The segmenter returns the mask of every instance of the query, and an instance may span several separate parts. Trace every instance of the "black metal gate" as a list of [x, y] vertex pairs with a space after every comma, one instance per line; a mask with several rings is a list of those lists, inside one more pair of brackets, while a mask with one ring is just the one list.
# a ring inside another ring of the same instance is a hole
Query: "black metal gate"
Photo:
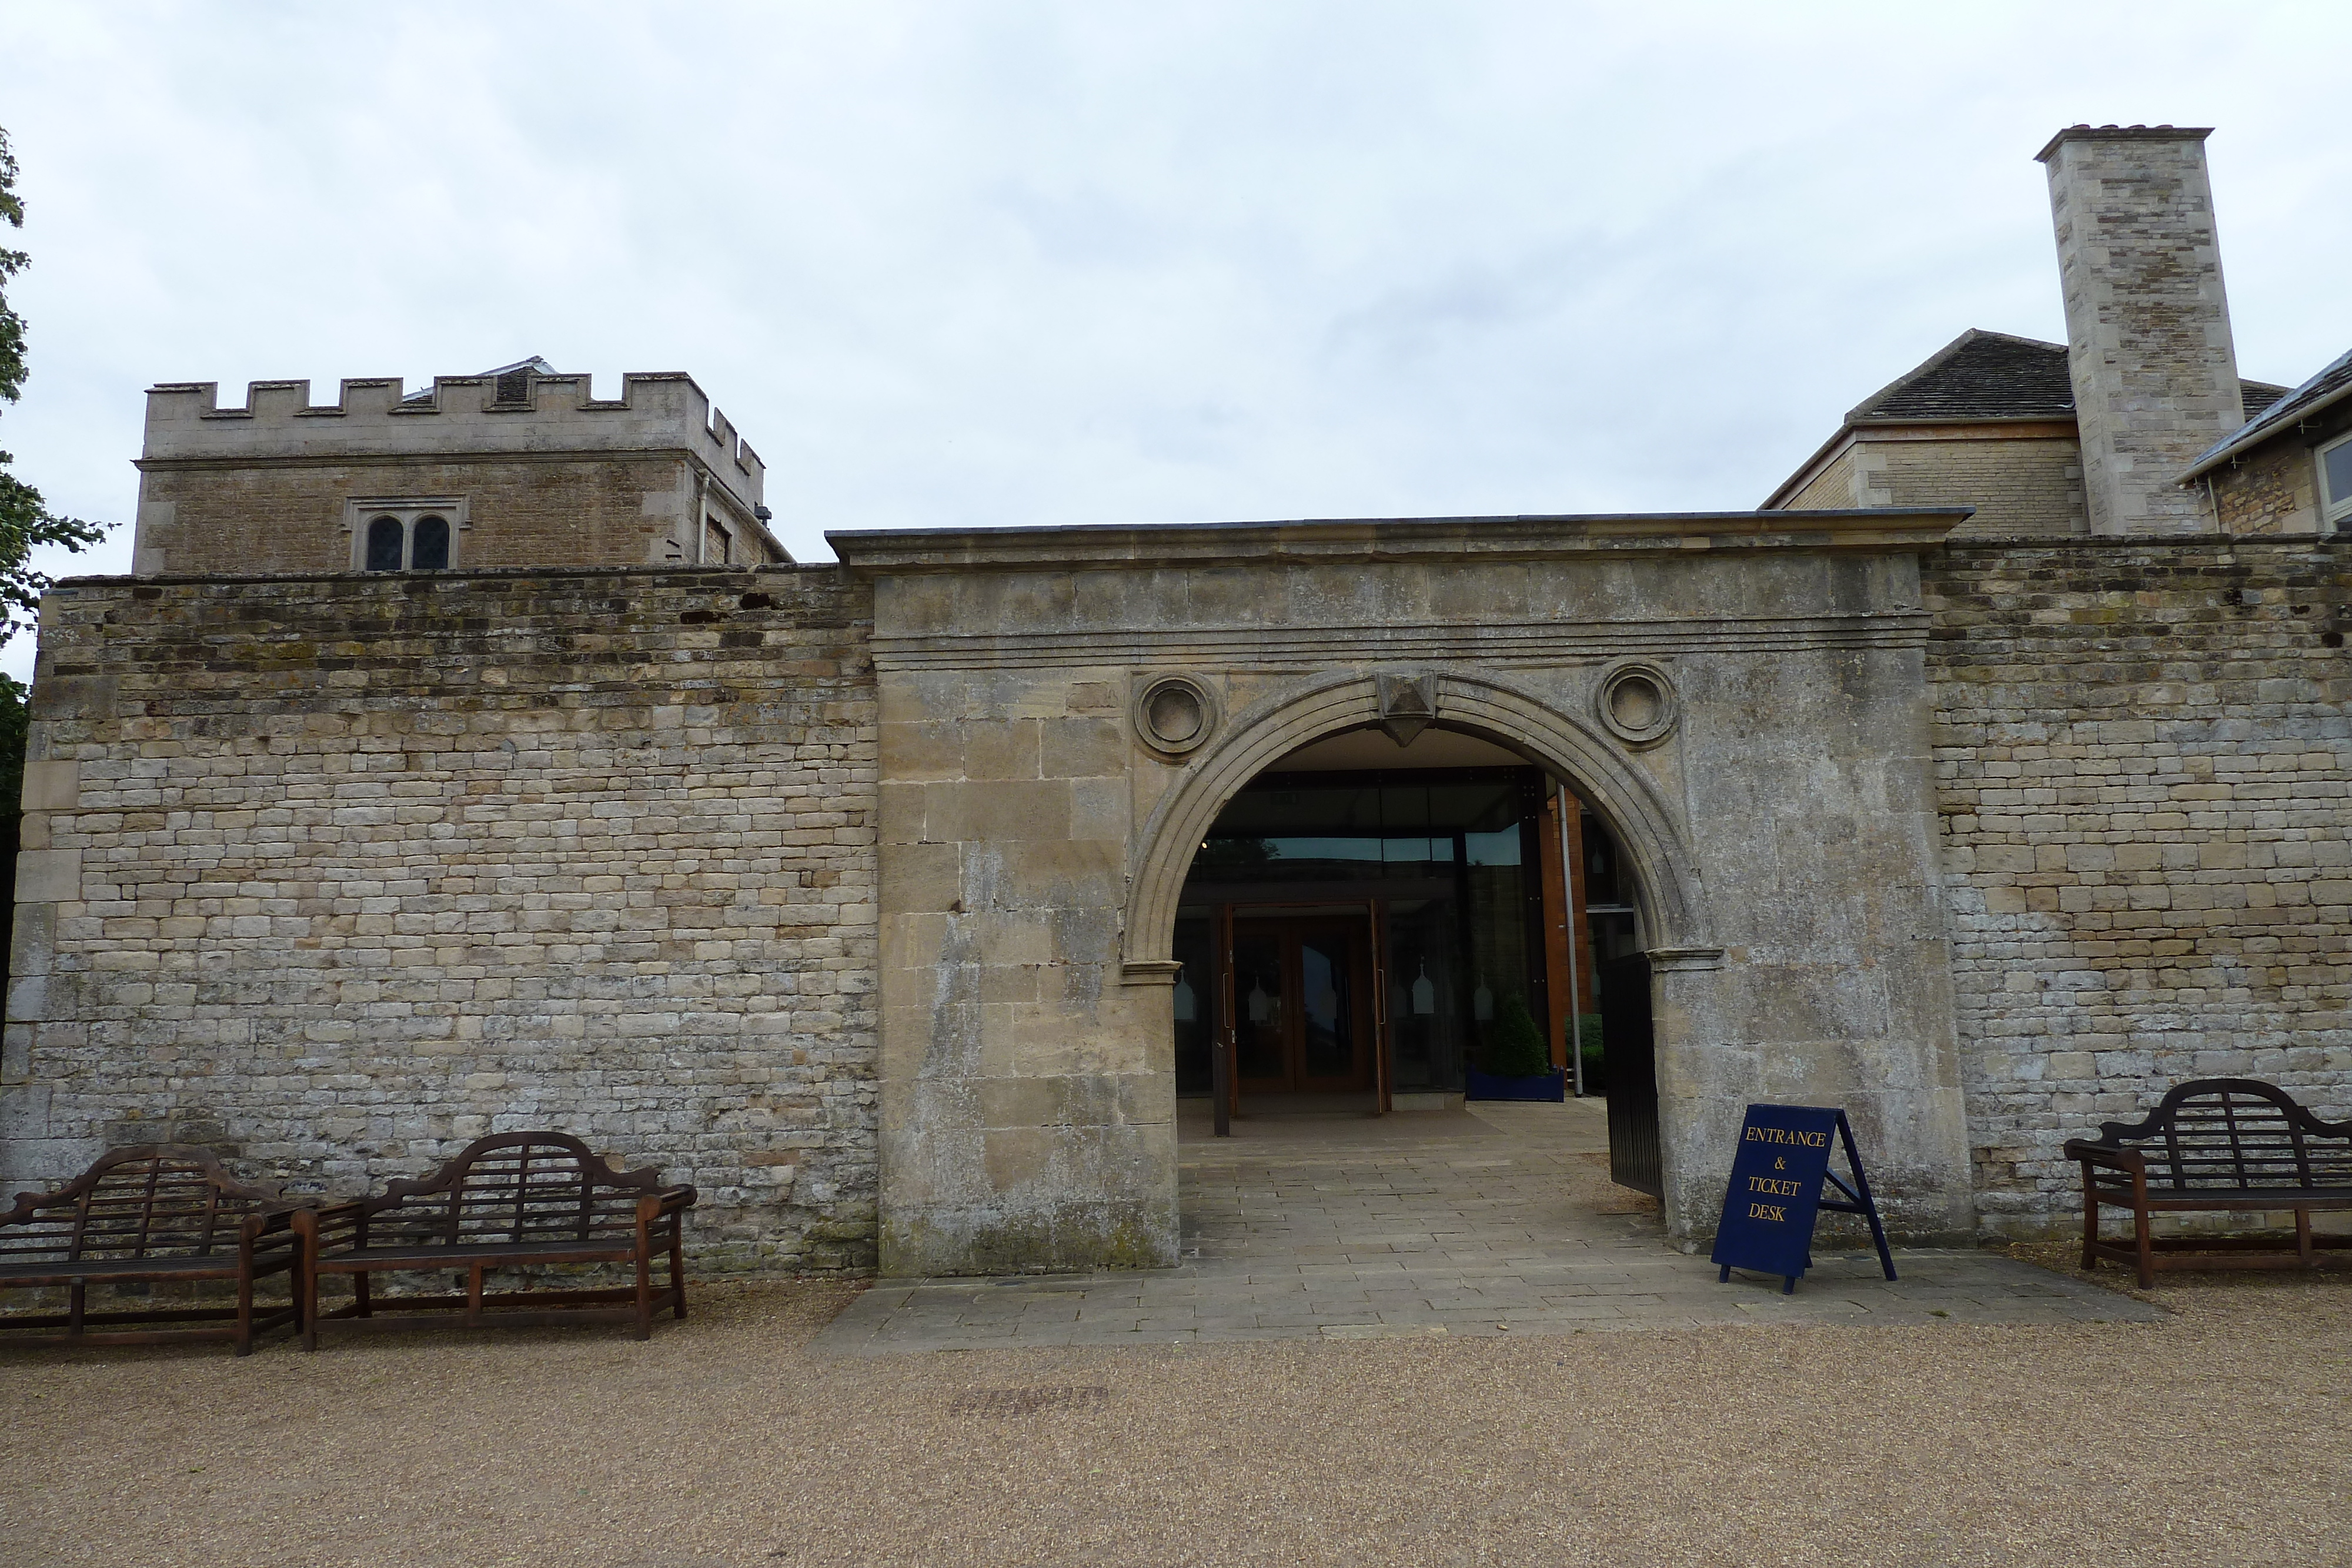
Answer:
[[1650, 973], [1646, 956], [1636, 954], [1601, 966], [1597, 977], [1608, 1078], [1607, 1103], [1612, 1180], [1655, 1197], [1663, 1197]]

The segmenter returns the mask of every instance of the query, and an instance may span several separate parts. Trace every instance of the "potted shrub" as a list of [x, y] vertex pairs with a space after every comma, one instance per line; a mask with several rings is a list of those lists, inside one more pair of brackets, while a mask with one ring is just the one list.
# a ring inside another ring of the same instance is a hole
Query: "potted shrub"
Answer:
[[1603, 1019], [1597, 1014], [1586, 1013], [1581, 1016], [1580, 1047], [1583, 1063], [1583, 1089], [1587, 1095], [1605, 1095], [1608, 1086], [1607, 1067], [1603, 1039]]
[[1564, 1101], [1564, 1071], [1552, 1066], [1542, 1033], [1519, 994], [1514, 993], [1505, 999], [1497, 1014], [1496, 1028], [1484, 1053], [1485, 1070], [1474, 1067], [1467, 1071], [1466, 1098], [1479, 1100]]

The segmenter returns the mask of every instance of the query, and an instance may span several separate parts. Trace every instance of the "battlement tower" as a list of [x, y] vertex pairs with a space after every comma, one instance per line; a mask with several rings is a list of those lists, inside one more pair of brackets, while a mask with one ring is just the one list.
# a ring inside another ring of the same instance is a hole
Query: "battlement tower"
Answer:
[[628, 373], [618, 399], [594, 399], [588, 376], [560, 373], [536, 358], [472, 376], [443, 377], [410, 394], [398, 378], [343, 379], [336, 402], [313, 404], [306, 381], [249, 382], [243, 406], [220, 407], [217, 382], [164, 383], [149, 391], [134, 573], [144, 576], [434, 570], [443, 568], [766, 564], [792, 559], [767, 528], [762, 461], [686, 373]]

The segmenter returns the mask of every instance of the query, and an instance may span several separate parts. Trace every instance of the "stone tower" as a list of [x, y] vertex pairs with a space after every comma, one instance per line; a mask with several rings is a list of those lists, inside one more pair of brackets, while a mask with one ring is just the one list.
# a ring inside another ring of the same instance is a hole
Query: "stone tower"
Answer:
[[2047, 167], [2062, 277], [2090, 529], [2095, 534], [2182, 534], [2205, 530], [2197, 497], [2176, 482], [2198, 455], [2244, 423], [2203, 146], [2209, 128], [2076, 126], [2059, 132], [2037, 156]]

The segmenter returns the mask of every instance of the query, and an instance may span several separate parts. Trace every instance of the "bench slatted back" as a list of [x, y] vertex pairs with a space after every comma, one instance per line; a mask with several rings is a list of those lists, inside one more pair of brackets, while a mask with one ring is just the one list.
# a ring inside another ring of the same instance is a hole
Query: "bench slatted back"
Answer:
[[2277, 1087], [2250, 1080], [2207, 1080], [2181, 1084], [2167, 1094], [2155, 1113], [2139, 1124], [2105, 1124], [2101, 1130], [2101, 1141], [2136, 1147], [2146, 1162], [2149, 1189], [2190, 1193], [2221, 1190], [2352, 1186], [2352, 1135], [2318, 1120]]
[[383, 1198], [372, 1201], [367, 1240], [373, 1247], [428, 1244], [519, 1244], [619, 1239], [633, 1234], [638, 1199], [659, 1189], [656, 1171], [614, 1173], [581, 1142], [553, 1132], [498, 1135], [479, 1141], [423, 1181], [394, 1183]]
[[210, 1151], [191, 1145], [160, 1145], [112, 1150], [68, 1186], [48, 1194], [17, 1194], [16, 1207], [0, 1217], [0, 1263], [91, 1261], [235, 1253], [245, 1217], [283, 1205], [274, 1189], [232, 1178]]

